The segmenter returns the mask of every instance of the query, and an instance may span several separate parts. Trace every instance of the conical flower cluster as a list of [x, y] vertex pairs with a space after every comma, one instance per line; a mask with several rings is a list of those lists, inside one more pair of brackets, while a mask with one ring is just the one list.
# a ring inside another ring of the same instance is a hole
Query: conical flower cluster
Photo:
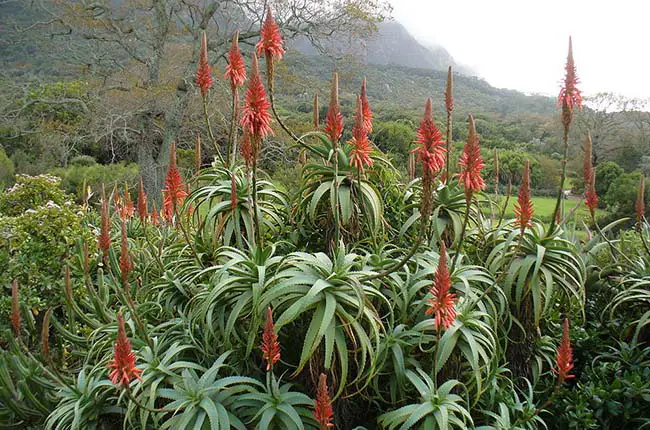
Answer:
[[231, 89], [233, 92], [239, 87], [243, 86], [247, 77], [244, 60], [238, 44], [238, 39], [239, 33], [238, 31], [234, 34], [231, 47], [228, 53], [228, 63], [224, 77], [231, 82]]
[[340, 109], [338, 90], [338, 73], [333, 73], [330, 95], [330, 99], [324, 131], [328, 136], [334, 148], [336, 148], [339, 142], [343, 129], [343, 116]]
[[143, 370], [136, 368], [136, 358], [131, 348], [131, 344], [126, 334], [125, 323], [122, 314], [118, 313], [117, 317], [118, 323], [118, 332], [116, 342], [114, 346], [114, 357], [110, 361], [107, 367], [110, 371], [109, 378], [114, 385], [128, 388], [131, 381], [135, 378], [142, 380], [140, 375]]
[[557, 368], [552, 370], [559, 376], [558, 386], [560, 385], [567, 379], [575, 377], [569, 373], [574, 367], [572, 355], [572, 349], [570, 344], [569, 331], [569, 322], [567, 318], [564, 318], [563, 333], [561, 343], [557, 350], [556, 365]]
[[172, 142], [170, 152], [170, 160], [165, 180], [165, 187], [162, 191], [163, 197], [163, 216], [168, 222], [172, 222], [174, 218], [188, 193], [185, 186], [182, 182], [181, 176], [177, 166], [176, 155], [176, 145]]
[[319, 425], [320, 430], [325, 430], [334, 427], [333, 420], [333, 410], [327, 384], [327, 378], [325, 374], [321, 372], [319, 379], [316, 396], [316, 399], [314, 403], [314, 416]]
[[202, 34], [199, 60], [196, 75], [196, 83], [199, 87], [201, 91], [201, 95], [204, 97], [212, 86], [213, 82], [211, 72], [208, 56], [207, 43], [207, 39], [206, 34], [204, 31]]
[[147, 197], [144, 189], [143, 180], [140, 176], [139, 184], [139, 188], [137, 204], [137, 208], [140, 219], [143, 225], [146, 221], [148, 213], [147, 202]]
[[132, 269], [132, 264], [128, 246], [128, 239], [126, 225], [124, 221], [122, 221], [121, 226], [121, 251], [119, 260], [119, 264], [122, 283], [125, 287], [129, 281], [129, 275]]
[[595, 215], [595, 211], [598, 205], [599, 200], [596, 192], [595, 185], [595, 173], [592, 168], [592, 170], [585, 194], [585, 205], [589, 208], [592, 219]]
[[472, 194], [485, 188], [485, 184], [481, 175], [481, 171], [485, 165], [480, 152], [479, 142], [479, 138], [476, 132], [473, 115], [469, 114], [469, 134], [461, 156], [459, 162], [460, 171], [459, 175], [459, 183], [464, 186], [466, 197], [471, 198]]
[[451, 284], [451, 278], [447, 264], [447, 256], [445, 244], [443, 240], [440, 249], [440, 257], [434, 279], [434, 284], [430, 291], [432, 297], [429, 301], [429, 307], [426, 311], [426, 315], [434, 314], [434, 326], [437, 331], [440, 327], [447, 329], [452, 326], [456, 318], [455, 304], [457, 299], [455, 294], [450, 292]]
[[283, 40], [278, 26], [272, 14], [270, 6], [267, 9], [266, 16], [261, 29], [260, 35], [261, 37], [259, 41], [256, 45], [256, 49], [258, 54], [264, 53], [268, 61], [270, 59], [275, 59], [280, 60], [285, 52], [283, 45]]
[[355, 122], [352, 133], [352, 138], [349, 142], [353, 147], [350, 153], [350, 164], [359, 170], [359, 172], [364, 172], [365, 168], [373, 165], [373, 161], [370, 157], [370, 153], [372, 152], [371, 144], [369, 140], [363, 110], [361, 97], [357, 97], [357, 106], [355, 118]]
[[101, 212], [101, 221], [100, 234], [98, 238], [98, 248], [102, 251], [102, 255], [104, 264], [106, 264], [108, 260], [108, 254], [110, 247], [111, 243], [110, 234], [110, 219], [108, 211], [108, 202], [105, 193], [104, 189], [102, 187]]
[[273, 365], [280, 359], [280, 347], [277, 334], [275, 333], [273, 319], [272, 310], [269, 306], [266, 313], [266, 319], [263, 331], [261, 350], [262, 350], [263, 356], [267, 364], [266, 370], [268, 371], [272, 369]]
[[252, 68], [251, 75], [246, 92], [245, 101], [242, 112], [241, 126], [250, 133], [251, 140], [258, 142], [263, 139], [269, 134], [274, 134], [269, 124], [271, 123], [270, 104], [260, 76], [257, 55], [253, 53]]
[[534, 212], [533, 204], [531, 199], [530, 178], [530, 163], [527, 159], [522, 178], [522, 183], [518, 195], [518, 200], [515, 205], [515, 224], [520, 226], [522, 235], [526, 227], [532, 226], [532, 220]]
[[423, 118], [417, 131], [417, 138], [416, 142], [420, 145], [412, 151], [417, 155], [419, 160], [423, 163], [423, 173], [432, 177], [436, 175], [444, 166], [446, 153], [445, 143], [442, 139], [442, 134], [434, 123], [432, 111], [432, 103], [431, 98], [428, 98], [425, 105], [425, 110]]
[[639, 182], [637, 194], [637, 198], [635, 204], [635, 209], [637, 225], [637, 228], [641, 228], [642, 223], [645, 215], [645, 176], [641, 175]]
[[367, 84], [365, 76], [362, 82], [361, 93], [360, 92], [362, 110], [363, 118], [363, 124], [368, 134], [373, 132], [373, 126], [372, 122], [373, 116], [369, 103], [367, 95]]

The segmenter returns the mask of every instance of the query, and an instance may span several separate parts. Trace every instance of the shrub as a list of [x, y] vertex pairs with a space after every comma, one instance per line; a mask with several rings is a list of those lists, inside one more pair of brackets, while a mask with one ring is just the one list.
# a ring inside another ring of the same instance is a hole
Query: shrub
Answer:
[[67, 199], [64, 192], [59, 187], [60, 179], [50, 175], [43, 175], [35, 176], [19, 175], [16, 179], [16, 184], [5, 193], [0, 194], [0, 215], [11, 216], [16, 216], [20, 215], [29, 209], [35, 209], [51, 201], [55, 205], [63, 205]]
[[2, 190], [6, 187], [10, 185], [13, 181], [15, 171], [14, 166], [12, 162], [8, 157], [5, 152], [2, 146], [0, 146], [0, 190]]
[[85, 185], [90, 187], [95, 196], [99, 196], [103, 185], [110, 189], [115, 182], [122, 184], [125, 183], [132, 187], [136, 185], [139, 173], [139, 166], [135, 164], [118, 163], [114, 164], [104, 165], [94, 163], [89, 165], [90, 159], [84, 158], [66, 168], [53, 169], [52, 173], [62, 178], [61, 185], [65, 191], [78, 197], [79, 202], [83, 199]]

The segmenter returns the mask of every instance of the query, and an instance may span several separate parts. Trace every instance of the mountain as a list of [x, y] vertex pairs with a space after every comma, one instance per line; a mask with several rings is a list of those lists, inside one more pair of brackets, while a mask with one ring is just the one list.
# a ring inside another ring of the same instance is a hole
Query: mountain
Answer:
[[[423, 69], [446, 70], [450, 64], [456, 71], [469, 76], [476, 74], [466, 66], [458, 65], [449, 52], [442, 46], [426, 47], [416, 40], [403, 25], [395, 21], [388, 21], [378, 24], [378, 31], [367, 38], [353, 39], [337, 38], [327, 44], [326, 49], [342, 57], [352, 58], [364, 64], [381, 66], [390, 65]], [[305, 39], [298, 39], [290, 44], [290, 48], [309, 56], [313, 56], [321, 54]]]

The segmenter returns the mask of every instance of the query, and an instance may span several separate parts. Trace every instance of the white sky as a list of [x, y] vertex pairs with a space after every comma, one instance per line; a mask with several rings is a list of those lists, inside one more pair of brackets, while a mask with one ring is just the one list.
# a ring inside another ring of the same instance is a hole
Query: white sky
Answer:
[[494, 86], [553, 95], [557, 94], [564, 71], [569, 35], [573, 38], [574, 57], [581, 88], [586, 95], [605, 91], [619, 93], [629, 97], [650, 97], [650, 0], [392, 0], [395, 19], [405, 25], [420, 42], [443, 45], [458, 62], [469, 66]]

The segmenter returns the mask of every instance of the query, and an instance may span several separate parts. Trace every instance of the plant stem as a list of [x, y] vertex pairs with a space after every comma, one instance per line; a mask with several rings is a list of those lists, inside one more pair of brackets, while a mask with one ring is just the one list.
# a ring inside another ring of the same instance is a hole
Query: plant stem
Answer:
[[451, 270], [452, 275], [456, 266], [465, 237], [470, 215], [471, 203], [472, 198], [471, 195], [466, 197], [466, 203], [465, 216], [461, 232], [461, 234], [456, 250], [452, 264]]
[[452, 138], [452, 116], [450, 111], [447, 111], [447, 115], [446, 146], [446, 166], [445, 175], [446, 183], [449, 183], [451, 172], [450, 158], [451, 152], [452, 146], [451, 148]]
[[553, 212], [549, 229], [547, 233], [547, 236], [551, 234], [555, 227], [556, 223], [557, 214], [559, 213], [562, 200], [563, 196], [563, 189], [566, 178], [566, 167], [567, 163], [569, 146], [568, 143], [568, 125], [564, 130], [563, 137], [564, 149], [564, 153], [562, 163], [562, 168], [561, 177], [558, 194], [555, 207]]
[[239, 101], [238, 96], [238, 92], [237, 87], [233, 86], [232, 91], [232, 120], [230, 126], [228, 141], [227, 163], [230, 165], [235, 162], [236, 158], [237, 150], [237, 136], [235, 132], [237, 119], [238, 107]]
[[259, 248], [263, 247], [262, 227], [258, 210], [257, 182], [257, 150], [259, 147], [259, 142], [255, 141], [253, 144], [255, 148], [254, 150], [255, 154], [253, 158], [252, 167], [252, 189], [253, 211], [254, 223], [255, 221], [256, 237], [257, 247]]
[[213, 133], [211, 128], [207, 106], [207, 98], [204, 94], [202, 98], [203, 103], [204, 117], [205, 117], [206, 125], [208, 132], [210, 138], [215, 150], [215, 155], [219, 160], [223, 164], [225, 164], [220, 152], [219, 146]]
[[337, 250], [340, 238], [340, 220], [339, 197], [339, 189], [338, 166], [338, 142], [332, 142], [334, 154], [333, 153], [334, 175], [334, 189], [332, 190], [333, 196], [333, 206], [335, 226], [334, 239], [334, 245], [333, 249]]

